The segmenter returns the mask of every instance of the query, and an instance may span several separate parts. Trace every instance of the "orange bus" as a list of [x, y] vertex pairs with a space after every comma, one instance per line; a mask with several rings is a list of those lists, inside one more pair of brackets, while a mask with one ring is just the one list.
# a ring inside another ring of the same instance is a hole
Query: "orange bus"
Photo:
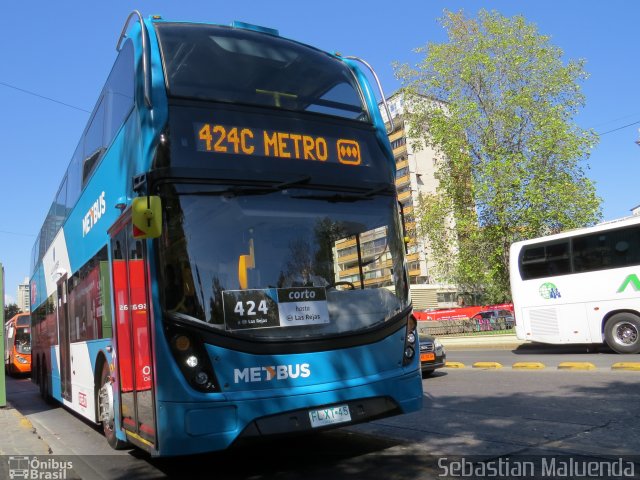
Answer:
[[7, 372], [12, 375], [23, 374], [29, 374], [31, 371], [31, 318], [29, 313], [19, 313], [5, 323], [5, 368]]

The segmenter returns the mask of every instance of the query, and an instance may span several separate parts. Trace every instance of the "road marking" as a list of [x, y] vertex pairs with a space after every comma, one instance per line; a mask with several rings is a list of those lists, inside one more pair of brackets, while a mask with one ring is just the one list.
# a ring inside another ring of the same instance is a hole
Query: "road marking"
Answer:
[[501, 364], [497, 362], [476, 362], [473, 364], [473, 368], [497, 369], [502, 368], [502, 364]]
[[514, 369], [542, 369], [546, 368], [545, 364], [544, 364], [540, 362], [517, 362], [512, 365], [513, 370]]
[[447, 361], [445, 364], [445, 367], [450, 368], [465, 368], [465, 364], [460, 362], [451, 362]]
[[595, 370], [596, 368], [594, 364], [589, 362], [563, 362], [558, 365], [557, 369], [572, 370]]
[[623, 370], [636, 371], [640, 371], [640, 362], [618, 362], [614, 364], [613, 364], [611, 368], [613, 370]]

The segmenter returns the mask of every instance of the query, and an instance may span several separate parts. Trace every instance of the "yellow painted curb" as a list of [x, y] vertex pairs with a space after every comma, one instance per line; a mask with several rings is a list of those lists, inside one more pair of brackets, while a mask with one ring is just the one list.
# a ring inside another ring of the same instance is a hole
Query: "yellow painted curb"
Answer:
[[611, 368], [613, 370], [621, 370], [640, 371], [640, 362], [618, 362], [614, 364], [613, 364]]
[[501, 364], [497, 362], [477, 362], [473, 364], [473, 368], [480, 368], [497, 369], [502, 368], [502, 364]]
[[558, 369], [573, 370], [594, 370], [596, 369], [595, 365], [589, 362], [563, 362], [558, 365]]
[[544, 364], [540, 362], [517, 362], [512, 365], [513, 370], [514, 369], [542, 369], [546, 368], [545, 364]]
[[460, 362], [448, 362], [448, 360], [445, 364], [445, 367], [452, 368], [465, 368], [465, 364]]

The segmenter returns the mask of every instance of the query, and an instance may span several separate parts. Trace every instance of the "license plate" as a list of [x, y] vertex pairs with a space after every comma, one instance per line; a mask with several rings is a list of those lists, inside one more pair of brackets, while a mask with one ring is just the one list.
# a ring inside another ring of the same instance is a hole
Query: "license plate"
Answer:
[[309, 416], [312, 428], [351, 421], [351, 417], [348, 405], [339, 405], [341, 406], [330, 407], [309, 411]]
[[430, 353], [421, 353], [420, 356], [420, 361], [424, 362], [428, 361], [432, 361], [435, 360], [435, 354], [432, 352], [428, 352]]

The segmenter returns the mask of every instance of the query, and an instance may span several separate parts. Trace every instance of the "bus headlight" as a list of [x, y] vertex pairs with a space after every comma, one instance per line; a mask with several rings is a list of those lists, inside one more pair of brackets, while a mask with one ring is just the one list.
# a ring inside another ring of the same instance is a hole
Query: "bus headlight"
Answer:
[[194, 378], [196, 383], [200, 385], [204, 385], [207, 383], [208, 379], [208, 375], [204, 372], [201, 371], [196, 374], [195, 378]]
[[407, 326], [405, 341], [404, 344], [404, 351], [402, 365], [405, 366], [409, 365], [414, 360], [415, 356], [415, 351], [417, 336], [417, 321], [414, 315], [412, 314], [408, 317]]
[[197, 366], [199, 362], [198, 363], [198, 359], [195, 355], [191, 355], [186, 359], [186, 363], [189, 367], [193, 368]]
[[16, 355], [15, 358], [19, 363], [23, 364], [27, 364], [28, 362], [28, 360], [20, 356]]
[[169, 340], [171, 350], [176, 362], [185, 378], [191, 387], [199, 391], [206, 392], [212, 392], [219, 391], [217, 380], [207, 353], [202, 341], [196, 333], [172, 325], [166, 324], [165, 331]]

